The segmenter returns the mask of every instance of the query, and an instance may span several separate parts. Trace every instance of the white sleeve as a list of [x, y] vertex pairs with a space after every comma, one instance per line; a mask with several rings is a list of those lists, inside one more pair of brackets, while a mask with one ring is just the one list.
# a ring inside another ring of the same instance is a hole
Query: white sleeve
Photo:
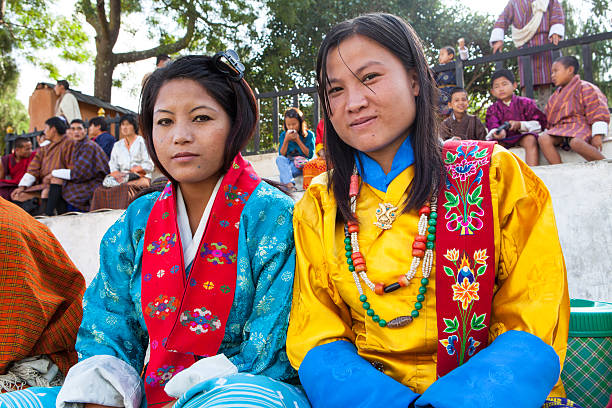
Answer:
[[111, 152], [111, 156], [109, 162], [109, 168], [111, 173], [115, 171], [119, 171], [120, 170], [119, 161], [119, 149], [121, 149], [117, 147], [117, 142], [116, 142]]
[[143, 394], [141, 379], [133, 367], [116, 357], [108, 355], [98, 355], [83, 360], [70, 369], [56, 400], [56, 408], [67, 408], [73, 403], [91, 403], [115, 407], [140, 408]]
[[548, 38], [552, 37], [552, 35], [556, 34], [560, 36], [563, 40], [565, 32], [565, 26], [562, 24], [553, 24], [550, 29], [549, 33]]
[[459, 52], [458, 52], [460, 60], [465, 60], [469, 59], [469, 52], [466, 46], [463, 48], [459, 48]]
[[20, 187], [29, 187], [33, 185], [35, 183], [36, 179], [34, 176], [28, 173], [25, 173], [22, 177], [18, 185]]
[[504, 40], [504, 30], [500, 28], [494, 28], [492, 31], [490, 39], [490, 43], [491, 45], [495, 42]]
[[51, 175], [54, 177], [59, 178], [65, 180], [70, 180], [71, 178], [71, 170], [69, 169], [54, 169], [56, 170], [52, 170]]
[[608, 134], [608, 124], [603, 121], [599, 121], [592, 124], [592, 134], [593, 136], [598, 135], [603, 135], [605, 139]]
[[219, 354], [211, 357], [201, 359], [188, 368], [178, 373], [165, 385], [164, 390], [168, 395], [177, 399], [181, 397], [192, 387], [210, 379], [223, 377], [237, 373], [239, 369], [223, 354]]
[[538, 133], [542, 131], [541, 126], [539, 122], [537, 121], [521, 121], [520, 124], [521, 124], [520, 131], [524, 133], [529, 132]]

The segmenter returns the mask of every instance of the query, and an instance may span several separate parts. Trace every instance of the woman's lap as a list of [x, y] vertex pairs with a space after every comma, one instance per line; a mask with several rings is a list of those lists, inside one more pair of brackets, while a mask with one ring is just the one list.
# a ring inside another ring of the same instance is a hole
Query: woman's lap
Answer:
[[240, 373], [231, 376], [207, 381], [192, 388], [175, 404], [173, 408], [218, 408], [222, 407], [259, 408], [283, 408], [287, 407], [296, 408], [310, 408], [307, 398], [297, 387], [262, 376]]
[[58, 387], [33, 387], [22, 390], [1, 394], [0, 395], [0, 408], [55, 408], [57, 396], [61, 387], [57, 386]]

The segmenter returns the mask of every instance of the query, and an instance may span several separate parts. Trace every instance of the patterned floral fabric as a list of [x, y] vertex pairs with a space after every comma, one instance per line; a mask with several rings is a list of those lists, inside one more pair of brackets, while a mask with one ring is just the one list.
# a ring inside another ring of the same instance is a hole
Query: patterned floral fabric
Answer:
[[[265, 375], [275, 379], [287, 379], [295, 376], [295, 372], [290, 366], [285, 351], [285, 343], [291, 299], [295, 258], [292, 223], [293, 202], [288, 197], [262, 181], [243, 210], [239, 225], [221, 225], [225, 228], [239, 228], [238, 266], [236, 292], [227, 324], [227, 329], [219, 353], [224, 353], [240, 372]], [[154, 193], [137, 199], [110, 229], [102, 240], [100, 271], [88, 289], [83, 302], [85, 310], [76, 345], [80, 360], [96, 355], [113, 355], [128, 363], [138, 372], [142, 371], [148, 338], [141, 305], [141, 267], [144, 232], [148, 216], [159, 193]], [[173, 299], [162, 299], [147, 306], [146, 312], [162, 317], [167, 308], [175, 306]], [[184, 323], [198, 330], [200, 320], [207, 318], [205, 311], [194, 311], [193, 316], [185, 316]], [[195, 282], [206, 291], [211, 282]], [[155, 340], [150, 346], [153, 350], [161, 345]], [[156, 274], [150, 274], [149, 279], [157, 279]]]

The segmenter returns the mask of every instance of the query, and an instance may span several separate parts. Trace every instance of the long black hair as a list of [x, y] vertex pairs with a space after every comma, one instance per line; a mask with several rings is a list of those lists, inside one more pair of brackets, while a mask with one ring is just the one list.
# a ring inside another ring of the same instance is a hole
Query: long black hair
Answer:
[[414, 163], [415, 175], [412, 181], [403, 211], [421, 207], [437, 189], [441, 182], [444, 168], [441, 153], [441, 146], [438, 139], [437, 120], [435, 112], [438, 93], [433, 75], [427, 64], [421, 41], [412, 27], [398, 16], [382, 13], [372, 13], [342, 22], [331, 29], [320, 46], [316, 66], [318, 93], [323, 106], [325, 125], [328, 168], [333, 168], [332, 174], [328, 181], [328, 189], [333, 189], [339, 210], [339, 214], [345, 221], [353, 219], [350, 209], [349, 192], [350, 179], [355, 163], [355, 149], [348, 145], [338, 136], [330, 120], [330, 105], [327, 91], [328, 79], [326, 65], [328, 53], [343, 41], [355, 35], [359, 35], [369, 38], [387, 49], [399, 59], [406, 70], [414, 70], [417, 74], [420, 87], [419, 95], [415, 97], [416, 107], [416, 116], [410, 135], [410, 139], [414, 152]]
[[154, 106], [161, 87], [167, 82], [174, 79], [190, 79], [200, 84], [222, 107], [229, 117], [231, 122], [231, 127], [225, 146], [221, 172], [227, 172], [234, 158], [246, 145], [255, 132], [258, 112], [256, 100], [252, 90], [244, 79], [235, 80], [218, 69], [213, 57], [198, 55], [183, 56], [164, 67], [157, 69], [147, 80], [141, 93], [140, 110], [140, 124], [149, 154], [157, 167], [169, 180], [176, 182], [161, 164], [155, 151], [152, 138], [153, 118]]

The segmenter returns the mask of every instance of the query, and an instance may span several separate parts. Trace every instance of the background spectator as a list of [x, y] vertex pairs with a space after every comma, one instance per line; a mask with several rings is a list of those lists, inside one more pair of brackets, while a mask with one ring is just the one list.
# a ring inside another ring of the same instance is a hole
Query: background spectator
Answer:
[[[510, 0], [495, 24], [491, 34], [490, 41], [494, 53], [502, 50], [505, 30], [511, 26], [513, 42], [517, 48], [525, 48], [539, 46], [551, 42], [557, 45], [565, 34], [565, 16], [559, 0]], [[553, 92], [551, 75], [550, 74], [552, 62], [552, 50], [534, 55], [531, 60], [535, 98], [540, 109], [544, 109], [548, 99]], [[519, 68], [521, 85], [524, 86], [525, 80], [522, 64], [519, 63]]]
[[441, 138], [444, 140], [484, 140], [486, 136], [487, 132], [484, 126], [477, 116], [468, 114], [467, 111], [469, 104], [467, 91], [462, 88], [456, 88], [451, 92], [449, 106], [451, 109], [451, 115], [442, 122], [441, 129]]
[[[509, 148], [521, 145], [525, 150], [525, 162], [531, 166], [537, 166], [539, 162], [539, 156], [537, 138], [539, 132], [546, 127], [546, 116], [536, 105], [534, 101], [528, 98], [515, 95], [517, 84], [513, 73], [505, 68], [492, 74], [491, 93], [497, 100], [487, 109], [486, 118], [486, 124], [489, 131], [489, 137], [497, 140], [502, 146]], [[506, 122], [510, 123], [508, 130], [494, 131]]]
[[[72, 167], [72, 155], [74, 147], [74, 141], [66, 136], [67, 125], [61, 117], [52, 117], [46, 121], [44, 131], [45, 137], [51, 143], [39, 149], [28, 167], [27, 171], [20, 181], [18, 187], [11, 195], [11, 199], [30, 212], [37, 212], [42, 209], [48, 215], [53, 215], [56, 209], [59, 213], [63, 212], [63, 208], [56, 208], [61, 203], [61, 188], [64, 180], [53, 178], [51, 172], [56, 169]], [[37, 198], [42, 198], [42, 203], [36, 202]]]
[[[456, 74], [454, 68], [436, 73], [436, 81], [439, 91], [440, 89], [439, 98], [439, 111], [441, 115], [445, 117], [450, 114], [449, 101], [450, 103], [450, 92], [457, 86], [456, 81]], [[447, 46], [440, 49], [438, 59], [440, 65], [448, 64], [452, 62], [455, 58], [456, 53], [454, 48], [450, 46]]]
[[280, 135], [279, 157], [275, 160], [280, 173], [280, 182], [291, 190], [296, 190], [294, 177], [302, 174], [302, 169], [307, 160], [313, 157], [315, 146], [315, 136], [307, 127], [303, 112], [297, 108], [293, 107], [285, 111], [283, 124], [284, 130]]
[[90, 209], [108, 208], [121, 209], [126, 208], [133, 197], [141, 190], [149, 186], [154, 165], [147, 151], [144, 139], [138, 135], [138, 124], [135, 115], [123, 115], [120, 120], [120, 127], [121, 139], [115, 143], [111, 155], [109, 166], [110, 174], [105, 177], [103, 185], [95, 190]]
[[14, 149], [13, 153], [8, 154], [2, 157], [0, 161], [0, 196], [6, 200], [10, 200], [10, 194], [16, 189], [19, 182], [25, 173], [30, 163], [36, 154], [32, 149], [32, 142], [26, 138], [17, 138], [14, 143]]
[[82, 118], [79, 106], [75, 96], [69, 91], [69, 83], [65, 80], [59, 80], [53, 89], [58, 98], [55, 107], [55, 115], [63, 117], [66, 119], [66, 123], [70, 123], [74, 119], [82, 119]]
[[90, 140], [98, 144], [106, 154], [108, 159], [110, 159], [112, 150], [114, 145], [116, 141], [114, 137], [108, 132], [109, 128], [108, 123], [104, 117], [98, 116], [89, 120], [88, 133]]
[[588, 161], [605, 159], [605, 155], [601, 154], [603, 138], [607, 135], [610, 116], [607, 99], [597, 86], [586, 81], [581, 80], [578, 74], [579, 66], [578, 60], [572, 56], [559, 57], [553, 64], [552, 77], [555, 85], [559, 87], [551, 97], [547, 104], [546, 111], [548, 122], [548, 130], [540, 135], [539, 143], [543, 153], [550, 164], [557, 164], [562, 162], [556, 146], [569, 150], [574, 150]]
[[88, 211], [90, 207], [90, 203], [94, 190], [101, 185], [103, 179], [109, 171], [109, 167], [106, 155], [100, 146], [88, 139], [84, 126], [84, 122], [80, 119], [76, 119], [71, 122], [72, 136], [75, 142], [72, 159], [73, 169], [57, 169], [52, 171], [52, 176], [66, 181], [62, 189], [62, 198], [67, 202], [67, 211]]

